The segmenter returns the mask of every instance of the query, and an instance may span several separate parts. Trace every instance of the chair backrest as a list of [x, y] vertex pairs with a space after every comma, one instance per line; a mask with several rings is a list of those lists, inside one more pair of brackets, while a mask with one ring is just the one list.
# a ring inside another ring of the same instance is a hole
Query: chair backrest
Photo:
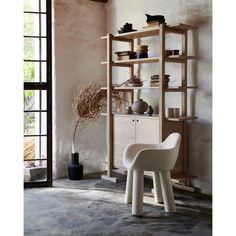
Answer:
[[178, 133], [171, 133], [165, 140], [165, 141], [161, 143], [161, 145], [163, 148], [164, 149], [173, 149], [173, 148], [175, 149], [176, 148], [177, 150], [180, 144], [181, 139], [181, 135]]
[[179, 151], [181, 140], [181, 135], [178, 133], [171, 133], [164, 142], [160, 144], [160, 148], [146, 149], [141, 150], [136, 156], [132, 166], [132, 168], [143, 170], [152, 171], [168, 171], [173, 169], [177, 159]]

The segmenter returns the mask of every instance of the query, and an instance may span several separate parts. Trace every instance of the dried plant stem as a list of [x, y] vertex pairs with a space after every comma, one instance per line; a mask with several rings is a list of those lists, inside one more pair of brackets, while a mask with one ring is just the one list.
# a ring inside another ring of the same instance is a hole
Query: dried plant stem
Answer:
[[76, 122], [75, 127], [73, 132], [72, 141], [72, 152], [74, 155], [75, 151], [74, 145], [75, 141], [75, 137], [76, 133], [80, 120], [81, 119], [77, 119]]
[[[76, 120], [72, 137], [72, 153], [75, 153], [75, 141], [76, 133], [78, 129], [81, 125], [87, 126], [90, 122], [95, 122], [101, 112], [102, 108], [106, 105], [107, 93], [107, 91], [101, 89], [103, 81], [98, 80], [91, 83], [87, 86], [82, 86], [77, 88], [74, 95], [74, 99], [72, 104], [72, 108], [75, 116], [75, 120]], [[112, 95], [113, 102], [115, 106], [120, 108], [122, 106], [122, 102], [126, 101], [127, 102], [122, 96], [122, 94], [118, 92], [114, 92]]]

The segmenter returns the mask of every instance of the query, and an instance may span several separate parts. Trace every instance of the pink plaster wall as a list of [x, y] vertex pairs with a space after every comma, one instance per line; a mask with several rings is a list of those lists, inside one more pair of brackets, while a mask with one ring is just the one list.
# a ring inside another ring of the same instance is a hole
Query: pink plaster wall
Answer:
[[[100, 61], [105, 57], [105, 46], [100, 37], [106, 33], [106, 12], [103, 4], [92, 2], [85, 0], [54, 0], [54, 31], [55, 39], [54, 43], [55, 53], [55, 70], [54, 89], [55, 93], [54, 102], [54, 140], [53, 169], [55, 179], [67, 175], [67, 165], [70, 161], [73, 113], [71, 108], [71, 104], [75, 88], [79, 85], [84, 85], [99, 78], [104, 77], [105, 69], [100, 65]], [[89, 126], [81, 132], [77, 133], [76, 149], [80, 154], [80, 160], [84, 167], [84, 173], [97, 172], [104, 169], [104, 163], [106, 156], [106, 145], [105, 120], [101, 118], [95, 124]]]

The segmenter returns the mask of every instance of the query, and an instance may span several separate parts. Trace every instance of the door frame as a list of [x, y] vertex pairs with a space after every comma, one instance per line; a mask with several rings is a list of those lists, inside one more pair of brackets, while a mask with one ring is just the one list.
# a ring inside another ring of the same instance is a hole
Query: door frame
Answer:
[[46, 90], [47, 92], [47, 180], [43, 181], [24, 182], [24, 187], [51, 187], [52, 185], [52, 0], [47, 0], [46, 3], [46, 35], [47, 41], [46, 48], [47, 52], [46, 63], [47, 61], [46, 72], [47, 82], [34, 82], [36, 83], [28, 82], [24, 82], [24, 90]]

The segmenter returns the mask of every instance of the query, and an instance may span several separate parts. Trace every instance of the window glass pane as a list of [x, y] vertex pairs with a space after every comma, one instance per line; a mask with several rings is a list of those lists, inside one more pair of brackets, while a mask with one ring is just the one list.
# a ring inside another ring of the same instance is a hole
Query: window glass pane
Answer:
[[24, 82], [39, 82], [39, 62], [24, 62]]
[[28, 137], [24, 138], [24, 180], [25, 182], [34, 181], [42, 181], [47, 179], [47, 161], [45, 160], [33, 160], [36, 159], [45, 159], [46, 157], [46, 141], [47, 143], [46, 137], [42, 138], [38, 137]]
[[41, 158], [46, 159], [47, 157], [47, 137], [41, 137]]
[[25, 13], [24, 16], [24, 35], [27, 36], [39, 36], [39, 16], [40, 15], [36, 14]]
[[47, 63], [45, 62], [41, 62], [41, 81], [43, 82], [47, 82], [46, 69]]
[[46, 36], [46, 15], [45, 14], [41, 14], [41, 36]]
[[40, 62], [24, 62], [24, 82], [43, 82], [47, 82], [46, 77], [46, 69], [47, 63], [45, 62], [41, 62], [41, 81], [40, 80], [40, 72], [39, 74], [40, 68]]
[[46, 90], [42, 90], [41, 93], [41, 110], [47, 110], [47, 91]]
[[38, 140], [38, 137], [25, 137], [24, 140], [24, 160], [35, 159], [37, 155], [36, 152], [36, 144]]
[[33, 90], [25, 90], [24, 93], [24, 110], [39, 110], [39, 91]]
[[38, 135], [40, 134], [45, 135], [47, 131], [47, 116], [46, 112], [24, 112], [24, 134], [27, 135]]
[[39, 39], [31, 38], [25, 38], [24, 41], [24, 59], [27, 60], [39, 60]]
[[[25, 111], [36, 110], [46, 110], [47, 108], [47, 94], [46, 90], [25, 90], [24, 93], [24, 109]], [[40, 101], [41, 99], [41, 103], [40, 105]], [[41, 104], [41, 108], [40, 106]]]
[[[37, 161], [34, 159], [46, 159], [47, 155], [47, 137], [41, 137], [38, 136], [34, 137], [24, 137], [24, 161], [32, 162], [30, 161], [31, 159], [33, 163], [30, 165], [32, 166], [35, 164], [41, 165], [39, 164], [46, 161], [41, 160], [37, 160]], [[27, 164], [26, 162], [25, 164]]]
[[[30, 161], [32, 162], [25, 161], [24, 164], [24, 182], [32, 182], [43, 181], [47, 181], [47, 161], [45, 160], [43, 161]], [[32, 165], [34, 166], [31, 166]]]
[[41, 112], [40, 114], [41, 118], [40, 116], [41, 122], [41, 134], [47, 134], [47, 113], [45, 112]]
[[46, 12], [46, 0], [41, 0], [41, 12]]
[[[41, 141], [39, 137], [31, 137], [29, 138], [25, 138], [24, 141], [24, 180], [25, 182], [38, 181], [42, 181], [47, 180], [47, 161], [45, 160], [31, 160], [34, 159], [40, 159], [39, 153], [42, 152], [42, 153], [46, 150], [40, 145], [46, 146], [46, 139], [42, 140]], [[45, 158], [47, 157], [43, 154], [40, 158]]]
[[33, 135], [40, 134], [39, 131], [39, 112], [25, 112], [24, 115], [24, 134], [27, 135]]
[[24, 11], [29, 11], [38, 12], [39, 10], [39, 0], [24, 0]]
[[46, 56], [47, 44], [46, 45], [47, 41], [45, 38], [40, 39], [42, 40], [41, 48], [42, 46], [41, 60], [46, 60], [47, 58], [46, 59], [47, 54]]

